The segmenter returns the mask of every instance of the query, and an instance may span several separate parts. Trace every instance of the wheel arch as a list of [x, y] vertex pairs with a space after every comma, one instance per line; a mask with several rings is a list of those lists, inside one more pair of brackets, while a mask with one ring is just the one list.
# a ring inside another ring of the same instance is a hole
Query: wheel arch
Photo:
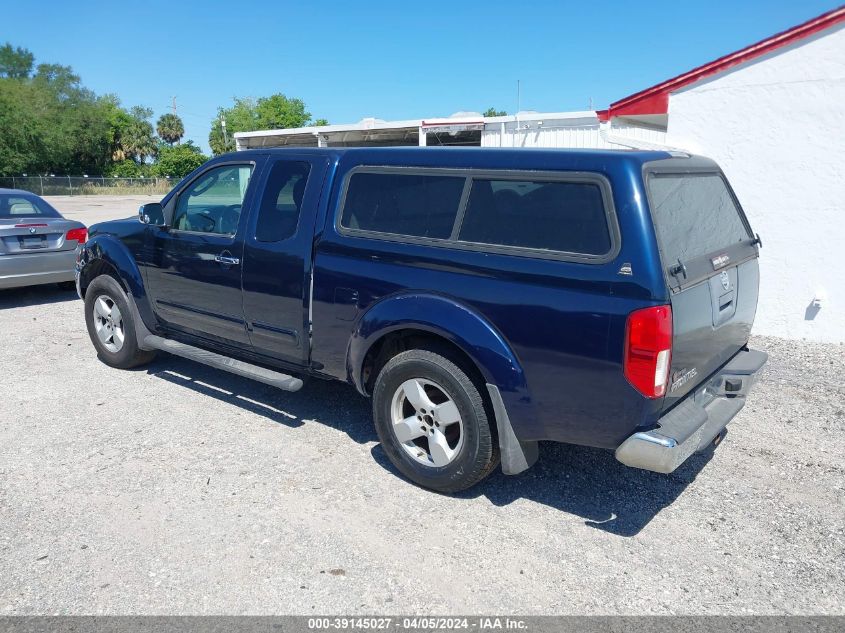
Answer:
[[91, 281], [104, 273], [114, 277], [130, 298], [145, 324], [155, 324], [155, 317], [144, 284], [140, 270], [134, 258], [122, 242], [110, 235], [97, 235], [84, 244], [78, 259], [77, 267], [80, 294], [83, 298]]
[[370, 396], [378, 371], [388, 360], [406, 349], [425, 348], [443, 351], [477, 381], [486, 407], [490, 407], [488, 416], [494, 423], [496, 440], [500, 448], [502, 468], [505, 474], [516, 474], [530, 467], [538, 458], [537, 441], [521, 441], [519, 430], [534, 417], [533, 405], [523, 369], [514, 351], [495, 327], [480, 314], [465, 305], [450, 298], [431, 294], [406, 294], [386, 298], [374, 305], [361, 316], [351, 338], [347, 358], [348, 378], [363, 395]]
[[373, 381], [380, 366], [396, 353], [408, 349], [407, 344], [431, 343], [449, 348], [485, 383], [494, 384], [502, 392], [527, 397], [528, 392], [522, 367], [515, 353], [499, 331], [478, 312], [452, 298], [428, 293], [392, 295], [379, 301], [360, 316], [351, 337], [347, 354], [347, 377], [363, 395], [370, 395]]
[[126, 285], [115, 266], [103, 258], [98, 258], [91, 261], [80, 271], [79, 284], [81, 298], [85, 298], [88, 287], [95, 278], [104, 274], [111, 276], [120, 284], [124, 291], [127, 291]]

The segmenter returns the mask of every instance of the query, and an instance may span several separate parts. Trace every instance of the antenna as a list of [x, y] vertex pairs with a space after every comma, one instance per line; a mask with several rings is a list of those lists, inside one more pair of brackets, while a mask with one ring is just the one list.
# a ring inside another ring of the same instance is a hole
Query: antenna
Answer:
[[176, 96], [172, 96], [172, 112], [175, 116], [177, 113]]

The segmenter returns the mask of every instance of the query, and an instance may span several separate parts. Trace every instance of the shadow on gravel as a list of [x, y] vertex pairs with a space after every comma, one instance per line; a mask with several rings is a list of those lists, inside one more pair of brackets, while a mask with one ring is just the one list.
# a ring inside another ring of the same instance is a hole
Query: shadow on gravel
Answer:
[[627, 467], [616, 460], [613, 451], [548, 442], [541, 445], [540, 461], [532, 468], [517, 477], [506, 477], [499, 470], [480, 491], [495, 504], [503, 505], [522, 497], [577, 515], [585, 519], [586, 525], [609, 533], [627, 537], [636, 535], [664, 508], [674, 502], [712, 457], [712, 451], [707, 451], [691, 458], [673, 473], [666, 475]]
[[[674, 502], [712, 457], [712, 450], [693, 456], [674, 473], [665, 475], [629, 468], [616, 461], [612, 451], [554, 443], [541, 443], [540, 459], [532, 468], [517, 476], [505, 476], [498, 469], [487, 479], [470, 490], [455, 495], [456, 500], [485, 496], [496, 506], [504, 506], [523, 498], [584, 518], [586, 525], [615, 535], [627, 537], [636, 535], [664, 508]], [[310, 380], [300, 392], [290, 393], [244, 378], [173, 356], [161, 355], [154, 363], [144, 368], [151, 375], [227, 403], [291, 428], [296, 428], [311, 420], [341, 430], [357, 443], [378, 441], [372, 422], [369, 402], [358, 395], [352, 387], [338, 382]], [[403, 477], [390, 463], [380, 445], [376, 445], [371, 452], [376, 463], [398, 477]]]
[[[671, 475], [663, 475], [627, 467], [616, 461], [612, 451], [548, 442], [541, 444], [540, 458], [532, 468], [517, 476], [505, 476], [498, 469], [490, 477], [473, 488], [454, 496], [458, 498], [486, 497], [496, 506], [505, 506], [518, 499], [528, 499], [583, 518], [586, 525], [615, 535], [627, 537], [635, 536], [664, 508], [670, 505], [694, 479], [712, 457], [712, 450], [695, 455]], [[378, 463], [398, 476], [403, 476], [391, 465], [380, 445], [373, 448], [372, 455]]]
[[75, 289], [66, 289], [56, 284], [46, 284], [42, 285], [0, 290], [0, 310], [65, 302], [79, 300]]
[[378, 440], [372, 423], [369, 402], [363, 398], [350, 385], [314, 379], [308, 381], [300, 391], [291, 393], [242, 377], [171, 355], [160, 354], [154, 362], [140, 369], [156, 377], [241, 408], [251, 413], [292, 428], [298, 427], [311, 420], [344, 431], [355, 443], [365, 443]]

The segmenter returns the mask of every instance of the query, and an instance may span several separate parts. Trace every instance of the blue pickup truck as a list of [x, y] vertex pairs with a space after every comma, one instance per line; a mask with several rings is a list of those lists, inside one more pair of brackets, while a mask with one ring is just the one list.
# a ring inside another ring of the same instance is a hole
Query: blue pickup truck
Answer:
[[446, 493], [476, 485], [500, 464], [507, 475], [521, 472], [535, 463], [541, 439], [612, 449], [619, 461], [630, 466], [668, 474], [694, 453], [719, 442], [728, 422], [738, 413], [767, 356], [747, 347], [757, 303], [759, 243], [720, 168], [707, 158], [667, 152], [426, 148], [306, 148], [244, 151], [215, 158], [185, 178], [163, 201], [142, 206], [138, 217], [96, 224], [78, 256], [76, 281], [90, 337], [102, 362], [125, 369], [149, 362], [161, 350], [293, 392], [308, 378], [346, 381], [372, 400], [374, 423], [386, 454], [399, 471], [421, 486]]

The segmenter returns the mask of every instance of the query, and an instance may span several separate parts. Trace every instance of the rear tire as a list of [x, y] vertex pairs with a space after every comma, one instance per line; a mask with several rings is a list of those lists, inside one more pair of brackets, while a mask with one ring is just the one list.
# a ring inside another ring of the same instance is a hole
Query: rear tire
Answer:
[[140, 350], [135, 332], [135, 325], [128, 298], [119, 283], [110, 275], [99, 275], [88, 285], [85, 295], [85, 319], [89, 335], [100, 360], [111, 367], [127, 369], [149, 363], [155, 356], [155, 351]]
[[440, 353], [421, 349], [414, 349], [400, 353], [387, 362], [377, 377], [373, 393], [373, 411], [376, 430], [388, 458], [403, 475], [420, 486], [444, 493], [452, 493], [468, 489], [488, 476], [498, 463], [498, 449], [481, 392], [469, 374], [456, 363]]

